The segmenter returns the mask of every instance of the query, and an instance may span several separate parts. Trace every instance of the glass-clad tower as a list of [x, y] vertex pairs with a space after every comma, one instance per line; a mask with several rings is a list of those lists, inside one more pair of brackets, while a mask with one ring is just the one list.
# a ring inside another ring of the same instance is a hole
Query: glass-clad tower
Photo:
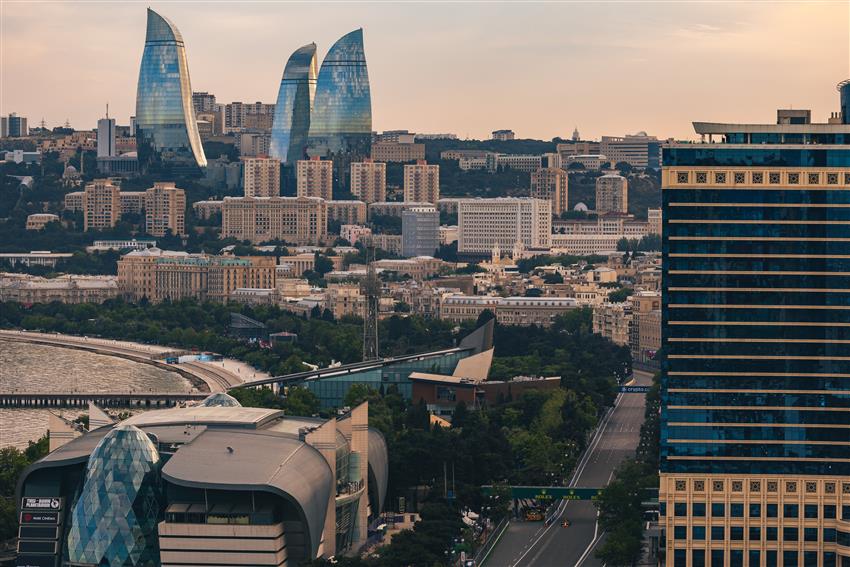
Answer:
[[136, 135], [140, 163], [147, 167], [181, 168], [206, 167], [206, 161], [194, 114], [187, 58], [182, 35], [173, 23], [148, 8], [146, 40], [140, 68], [136, 104]]
[[850, 564], [850, 125], [833, 116], [828, 123], [811, 123], [809, 110], [779, 110], [777, 124], [694, 123], [703, 143], [667, 145], [663, 150], [663, 290], [660, 518], [664, 530], [666, 563], [677, 567], [712, 565], [830, 567]]
[[308, 156], [334, 159], [335, 185], [347, 187], [350, 163], [361, 160], [370, 155], [372, 125], [370, 88], [363, 42], [363, 29], [358, 29], [340, 38], [331, 48], [323, 61], [319, 72], [313, 110], [310, 121], [308, 145]]
[[85, 483], [70, 515], [71, 523], [67, 539], [68, 563], [75, 565], [107, 565], [111, 567], [129, 567], [159, 565], [159, 555], [157, 525], [161, 515], [162, 499], [159, 486], [160, 457], [156, 447], [143, 431], [131, 425], [120, 425], [108, 433], [97, 445], [88, 460]]
[[300, 48], [291, 55], [284, 69], [275, 109], [270, 146], [270, 156], [288, 165], [304, 158], [311, 119], [311, 114], [316, 88], [317, 76], [316, 43], [311, 43]]

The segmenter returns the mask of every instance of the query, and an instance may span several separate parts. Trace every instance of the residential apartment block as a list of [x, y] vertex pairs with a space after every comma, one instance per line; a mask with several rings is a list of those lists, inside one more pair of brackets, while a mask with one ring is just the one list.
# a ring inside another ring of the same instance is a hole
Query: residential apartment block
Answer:
[[601, 215], [608, 213], [628, 213], [628, 181], [622, 176], [615, 174], [608, 174], [600, 176], [596, 179], [595, 190], [596, 203], [595, 208], [596, 213]]
[[404, 202], [423, 202], [432, 204], [436, 204], [440, 194], [439, 169], [439, 165], [433, 164], [428, 164], [424, 160], [420, 160], [415, 164], [409, 164], [404, 166]]
[[298, 160], [296, 168], [297, 186], [297, 197], [318, 197], [327, 200], [332, 200], [333, 184], [333, 160], [322, 160], [317, 157], [306, 160]]
[[366, 159], [362, 162], [355, 162], [351, 164], [350, 191], [356, 198], [368, 204], [375, 202], [382, 202], [386, 200], [386, 163]]
[[222, 204], [222, 238], [232, 237], [257, 243], [273, 240], [279, 240], [295, 244], [318, 244], [323, 242], [327, 235], [327, 202], [319, 197], [298, 197], [275, 197], [251, 198], [225, 197]]
[[243, 188], [245, 197], [272, 197], [280, 195], [280, 162], [275, 159], [267, 157], [241, 157], [243, 172]]
[[562, 169], [553, 167], [540, 168], [531, 174], [531, 181], [530, 196], [533, 198], [547, 200], [551, 203], [553, 215], [559, 216], [568, 209], [568, 173]]

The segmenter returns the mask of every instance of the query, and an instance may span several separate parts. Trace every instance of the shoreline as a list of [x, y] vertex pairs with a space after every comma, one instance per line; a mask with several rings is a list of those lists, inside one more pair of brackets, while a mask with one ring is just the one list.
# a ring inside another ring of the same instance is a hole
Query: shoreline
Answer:
[[189, 352], [157, 345], [149, 345], [127, 341], [28, 331], [26, 330], [0, 330], [0, 339], [89, 351], [94, 353], [122, 358], [136, 362], [155, 366], [162, 369], [178, 373], [190, 382], [192, 386], [202, 392], [217, 393], [239, 385], [249, 379], [254, 379], [265, 374], [238, 360], [229, 359], [213, 362], [195, 361], [179, 364], [168, 364], [159, 358], [166, 354], [179, 353]]

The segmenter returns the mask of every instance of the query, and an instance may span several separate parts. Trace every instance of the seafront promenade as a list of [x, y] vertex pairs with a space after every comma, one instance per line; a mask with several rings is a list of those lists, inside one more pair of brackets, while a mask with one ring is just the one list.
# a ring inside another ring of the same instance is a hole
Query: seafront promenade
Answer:
[[214, 361], [192, 361], [176, 364], [165, 363], [165, 357], [183, 355], [192, 353], [163, 346], [100, 338], [14, 330], [0, 330], [0, 340], [10, 340], [85, 350], [105, 355], [116, 356], [142, 363], [154, 365], [170, 371], [178, 372], [192, 382], [199, 391], [220, 392], [229, 388], [240, 385], [244, 382], [262, 378], [265, 374], [240, 361], [229, 359]]

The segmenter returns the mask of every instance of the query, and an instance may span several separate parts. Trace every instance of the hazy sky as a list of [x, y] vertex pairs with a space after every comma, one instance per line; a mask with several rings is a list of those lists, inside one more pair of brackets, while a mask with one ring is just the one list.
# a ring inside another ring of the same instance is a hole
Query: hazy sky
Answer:
[[111, 115], [124, 125], [134, 113], [136, 86], [145, 33], [145, 8], [149, 5], [176, 24], [186, 41], [193, 90], [214, 92], [218, 101], [275, 101], [285, 60], [297, 47], [315, 40], [321, 57], [340, 35], [363, 26], [373, 102], [374, 130], [405, 128], [417, 132], [453, 132], [462, 137], [485, 137], [492, 129], [511, 128], [521, 137], [549, 138], [570, 135], [576, 125], [584, 138], [644, 131], [663, 137], [692, 138], [691, 120], [774, 121], [776, 107], [811, 108], [817, 122], [839, 108], [835, 83], [850, 77], [850, 0], [827, 2], [487, 2], [253, 2], [125, 1], [47, 2], [0, 0], [0, 113], [18, 112], [35, 126], [43, 117], [50, 127], [68, 120], [75, 129], [93, 128], [108, 101]]

